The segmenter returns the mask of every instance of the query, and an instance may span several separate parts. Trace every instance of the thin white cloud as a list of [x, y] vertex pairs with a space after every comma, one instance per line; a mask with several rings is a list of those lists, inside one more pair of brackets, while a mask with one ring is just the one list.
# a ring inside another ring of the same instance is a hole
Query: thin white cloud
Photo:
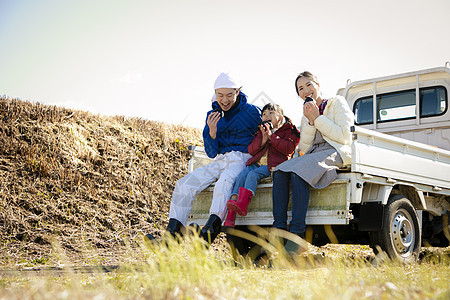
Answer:
[[130, 72], [130, 71], [118, 78], [113, 80], [112, 81], [116, 83], [128, 84], [132, 84], [138, 82], [140, 82], [143, 78], [142, 74], [139, 72]]

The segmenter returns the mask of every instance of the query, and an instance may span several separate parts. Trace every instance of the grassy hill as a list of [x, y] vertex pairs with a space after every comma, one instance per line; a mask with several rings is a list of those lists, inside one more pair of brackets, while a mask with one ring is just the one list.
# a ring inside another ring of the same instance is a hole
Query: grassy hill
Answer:
[[127, 243], [140, 240], [145, 233], [157, 234], [164, 229], [167, 221], [171, 193], [177, 180], [187, 173], [187, 164], [189, 157], [188, 145], [202, 145], [201, 132], [196, 129], [133, 118], [99, 116], [85, 112], [0, 97], [0, 229], [1, 253], [0, 258], [3, 263], [22, 262], [31, 260], [44, 261], [49, 258], [57, 245], [69, 257], [83, 256], [87, 249], [95, 249], [100, 256], [104, 255], [105, 259], [124, 248]]

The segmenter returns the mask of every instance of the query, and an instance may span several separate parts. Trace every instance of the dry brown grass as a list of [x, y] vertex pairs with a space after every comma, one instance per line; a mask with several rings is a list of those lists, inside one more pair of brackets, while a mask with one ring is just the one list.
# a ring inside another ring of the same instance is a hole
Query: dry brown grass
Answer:
[[171, 194], [176, 180], [186, 174], [189, 155], [186, 145], [202, 145], [201, 132], [197, 129], [134, 118], [114, 117], [104, 117], [85, 112], [0, 97], [0, 221], [1, 261], [8, 264], [32, 260], [44, 261], [52, 256], [52, 244], [59, 244], [69, 257], [77, 258], [88, 249], [96, 249], [96, 253], [104, 253], [103, 259], [110, 260], [114, 251], [119, 251], [129, 241], [139, 240], [144, 233], [160, 233], [166, 224]]

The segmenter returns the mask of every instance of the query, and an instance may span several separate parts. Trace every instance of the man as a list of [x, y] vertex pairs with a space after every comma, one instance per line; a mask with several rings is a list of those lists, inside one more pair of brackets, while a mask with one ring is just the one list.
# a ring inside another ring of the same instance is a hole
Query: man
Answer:
[[[215, 94], [212, 101], [212, 110], [207, 113], [206, 124], [203, 131], [203, 137], [205, 150], [208, 156], [214, 159], [211, 163], [197, 169], [178, 180], [172, 196], [167, 230], [172, 236], [181, 235], [185, 227], [196, 195], [216, 180], [210, 212], [210, 216], [205, 225], [200, 232], [200, 236], [210, 243], [214, 240], [220, 232], [222, 220], [225, 218], [227, 210], [226, 203], [229, 199], [235, 179], [244, 168], [247, 160], [251, 157], [247, 149], [261, 121], [261, 114], [259, 108], [247, 102], [247, 97], [241, 90], [241, 86], [228, 73], [220, 73], [214, 84]], [[155, 238], [151, 235], [146, 235], [150, 240]]]

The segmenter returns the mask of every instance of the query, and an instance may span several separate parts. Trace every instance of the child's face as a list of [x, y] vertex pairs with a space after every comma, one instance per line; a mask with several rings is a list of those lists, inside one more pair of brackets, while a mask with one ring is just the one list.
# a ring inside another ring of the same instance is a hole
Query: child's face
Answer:
[[283, 116], [278, 113], [274, 110], [270, 110], [266, 109], [262, 114], [262, 121], [269, 121], [272, 123], [273, 127], [274, 130], [279, 128], [283, 120]]

